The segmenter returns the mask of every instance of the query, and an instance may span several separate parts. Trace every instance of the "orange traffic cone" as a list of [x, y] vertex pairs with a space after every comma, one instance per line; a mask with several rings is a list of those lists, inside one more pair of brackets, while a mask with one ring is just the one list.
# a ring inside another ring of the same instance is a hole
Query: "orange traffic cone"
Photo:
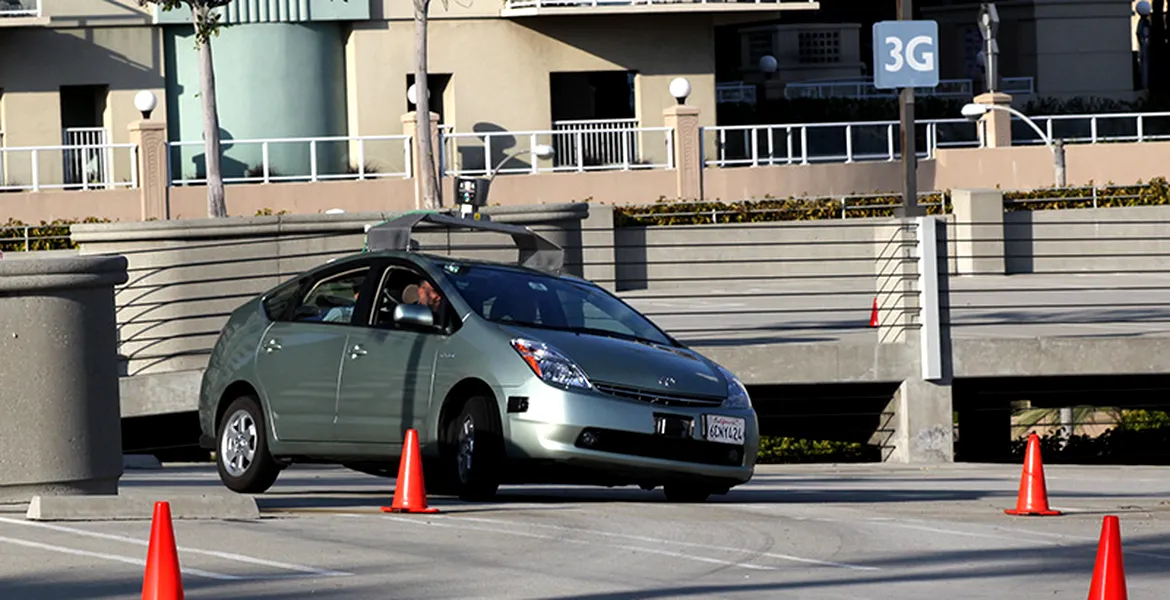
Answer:
[[869, 325], [871, 327], [879, 327], [878, 314], [878, 303], [877, 298], [875, 295], [873, 302], [871, 313], [871, 317]]
[[160, 501], [155, 503], [146, 565], [142, 591], [142, 600], [183, 600], [184, 596], [177, 550], [172, 524], [169, 502]]
[[1051, 510], [1048, 504], [1045, 479], [1040, 448], [1040, 439], [1036, 433], [1031, 433], [1027, 442], [1025, 462], [1023, 466], [1016, 509], [1006, 509], [1005, 514], [1024, 516], [1052, 516], [1061, 515], [1059, 511]]
[[435, 513], [439, 512], [437, 508], [428, 508], [417, 434], [416, 429], [407, 429], [404, 450], [401, 460], [392, 505], [381, 509], [384, 512]]
[[1127, 600], [1127, 588], [1125, 579], [1122, 550], [1119, 528], [1119, 520], [1117, 516], [1107, 515], [1103, 520], [1095, 566], [1092, 578], [1088, 600]]

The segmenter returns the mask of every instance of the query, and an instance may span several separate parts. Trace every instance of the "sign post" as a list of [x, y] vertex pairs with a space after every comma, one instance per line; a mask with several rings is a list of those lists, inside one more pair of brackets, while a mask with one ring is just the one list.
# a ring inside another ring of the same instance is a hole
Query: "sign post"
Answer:
[[880, 89], [899, 89], [902, 150], [904, 173], [903, 203], [897, 212], [902, 217], [922, 216], [926, 211], [917, 203], [917, 157], [915, 132], [914, 95], [915, 88], [932, 88], [938, 86], [939, 74], [937, 55], [938, 30], [937, 21], [910, 21], [910, 0], [899, 0], [900, 20], [876, 22], [873, 27], [874, 78], [875, 86]]

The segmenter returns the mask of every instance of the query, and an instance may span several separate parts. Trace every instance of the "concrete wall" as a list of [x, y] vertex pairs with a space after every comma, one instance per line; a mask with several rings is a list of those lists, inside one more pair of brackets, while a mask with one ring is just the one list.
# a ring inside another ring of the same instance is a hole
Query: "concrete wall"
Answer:
[[1165, 269], [1170, 251], [1170, 206], [1143, 206], [1066, 210], [1026, 211], [1011, 212], [1004, 215], [1005, 268], [1008, 273], [1096, 272], [1137, 271], [1157, 272]]

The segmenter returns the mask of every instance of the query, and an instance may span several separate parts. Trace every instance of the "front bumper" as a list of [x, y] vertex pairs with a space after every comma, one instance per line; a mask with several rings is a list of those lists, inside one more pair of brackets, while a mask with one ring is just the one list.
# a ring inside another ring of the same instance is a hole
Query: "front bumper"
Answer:
[[[552, 462], [604, 472], [633, 481], [661, 482], [682, 479], [712, 479], [735, 485], [749, 481], [753, 474], [759, 443], [758, 421], [754, 410], [661, 405], [597, 392], [575, 392], [563, 390], [535, 380], [525, 385], [502, 390], [505, 408], [504, 425], [510, 458]], [[705, 437], [704, 419], [708, 415], [744, 418], [744, 444], [733, 444], [709, 441]], [[680, 417], [690, 420], [690, 429], [670, 435], [655, 431], [658, 416]]]

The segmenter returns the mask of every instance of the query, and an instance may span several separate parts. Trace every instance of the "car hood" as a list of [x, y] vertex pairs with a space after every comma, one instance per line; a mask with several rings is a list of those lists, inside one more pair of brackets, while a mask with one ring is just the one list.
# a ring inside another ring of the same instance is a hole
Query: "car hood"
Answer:
[[727, 385], [717, 367], [694, 352], [683, 348], [657, 345], [599, 335], [509, 325], [504, 328], [510, 333], [552, 346], [578, 364], [592, 381], [631, 387], [668, 394], [693, 395], [724, 397], [727, 392]]

